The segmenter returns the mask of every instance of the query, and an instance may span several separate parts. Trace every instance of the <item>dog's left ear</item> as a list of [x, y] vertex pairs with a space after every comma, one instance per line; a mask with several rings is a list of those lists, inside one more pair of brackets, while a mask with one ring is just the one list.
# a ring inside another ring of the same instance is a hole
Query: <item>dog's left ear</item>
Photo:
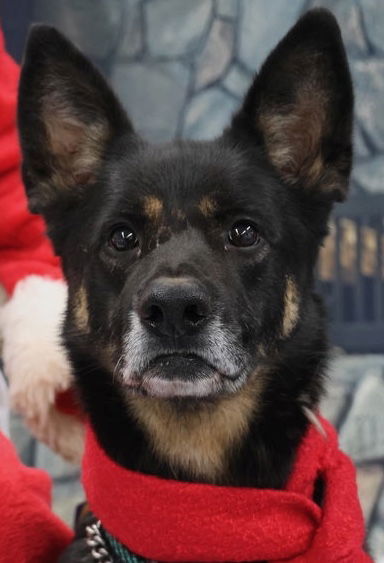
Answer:
[[233, 120], [229, 135], [262, 145], [268, 158], [284, 182], [302, 187], [330, 200], [342, 200], [346, 197], [352, 157], [351, 138], [352, 134], [353, 90], [347, 61], [338, 25], [333, 15], [324, 9], [316, 9], [306, 13], [289, 32], [267, 58], [247, 95], [242, 108]]
[[93, 184], [103, 163], [103, 158], [112, 140], [123, 133], [132, 133], [132, 127], [123, 109], [105, 80], [98, 71], [74, 45], [53, 28], [45, 25], [35, 25], [30, 32], [26, 48], [19, 89], [18, 121], [23, 158], [23, 174], [31, 211], [49, 216], [52, 210], [79, 197], [87, 187]]

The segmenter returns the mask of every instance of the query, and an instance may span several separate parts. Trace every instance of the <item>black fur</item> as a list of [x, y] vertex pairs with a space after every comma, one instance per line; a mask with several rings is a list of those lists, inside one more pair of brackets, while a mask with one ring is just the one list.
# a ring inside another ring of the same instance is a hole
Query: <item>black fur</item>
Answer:
[[[217, 140], [206, 142], [177, 141], [152, 147], [139, 137], [103, 79], [84, 57], [56, 31], [44, 26], [35, 27], [30, 34], [20, 85], [19, 123], [23, 153], [23, 172], [32, 209], [44, 214], [54, 246], [62, 258], [69, 289], [69, 301], [63, 335], [72, 362], [81, 399], [102, 446], [110, 456], [125, 467], [165, 477], [243, 486], [282, 488], [292, 467], [295, 451], [308, 423], [302, 407], [316, 409], [322, 389], [327, 352], [323, 307], [313, 292], [314, 267], [327, 227], [327, 220], [333, 202], [345, 197], [351, 164], [352, 85], [339, 30], [331, 13], [314, 9], [302, 18], [267, 59], [230, 127]], [[134, 393], [149, 393], [141, 382], [147, 372], [171, 380], [182, 371], [192, 384], [210, 376], [217, 365], [201, 367], [197, 352], [205, 350], [216, 319], [231, 335], [227, 350], [238, 370], [225, 375], [206, 397], [166, 398], [181, 415], [214, 408], [223, 396], [236, 395], [252, 377], [263, 377], [261, 389], [254, 397], [255, 407], [247, 433], [229, 452], [226, 470], [216, 479], [193, 473], [155, 453], [147, 434], [129, 408], [130, 401], [119, 360], [123, 352], [123, 339], [133, 332], [132, 311], [140, 318], [147, 342], [145, 350], [153, 361], [136, 374]], [[176, 336], [149, 329], [140, 311], [154, 281], [164, 277], [193, 279], [201, 290], [208, 308], [202, 328]], [[258, 245], [242, 249], [230, 245], [227, 235], [233, 224], [245, 218], [258, 228]], [[127, 225], [137, 233], [140, 246], [122, 253], [110, 247], [110, 233], [119, 225]], [[298, 309], [293, 309], [290, 330], [284, 330], [288, 281], [293, 282]], [[166, 368], [161, 355], [183, 353], [172, 358]], [[82, 291], [87, 304], [78, 305]]]

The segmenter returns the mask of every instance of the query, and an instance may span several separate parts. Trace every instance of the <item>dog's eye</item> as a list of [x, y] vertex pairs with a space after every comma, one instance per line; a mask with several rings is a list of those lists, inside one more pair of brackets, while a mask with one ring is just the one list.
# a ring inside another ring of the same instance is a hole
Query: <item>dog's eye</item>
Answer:
[[121, 226], [113, 230], [110, 236], [109, 243], [112, 247], [119, 251], [123, 251], [130, 250], [136, 247], [139, 243], [138, 239], [136, 235], [132, 229], [128, 227]]
[[238, 247], [249, 247], [258, 244], [260, 240], [260, 236], [255, 226], [251, 223], [247, 221], [239, 221], [233, 225], [228, 234], [228, 240], [231, 245]]

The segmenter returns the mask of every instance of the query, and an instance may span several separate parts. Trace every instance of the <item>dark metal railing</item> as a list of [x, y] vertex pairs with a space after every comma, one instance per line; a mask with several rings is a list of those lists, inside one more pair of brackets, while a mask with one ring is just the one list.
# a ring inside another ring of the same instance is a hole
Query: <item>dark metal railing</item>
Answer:
[[336, 207], [330, 223], [330, 234], [321, 253], [318, 266], [318, 287], [328, 307], [331, 324], [331, 338], [333, 344], [340, 346], [348, 352], [361, 353], [384, 353], [384, 194], [374, 195], [365, 194], [352, 198], [344, 204]]

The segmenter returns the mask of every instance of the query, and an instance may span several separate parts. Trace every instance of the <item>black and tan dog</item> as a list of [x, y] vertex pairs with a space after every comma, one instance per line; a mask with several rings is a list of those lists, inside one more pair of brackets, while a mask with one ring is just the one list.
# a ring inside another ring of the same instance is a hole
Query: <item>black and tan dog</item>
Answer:
[[[333, 16], [322, 9], [308, 12], [270, 54], [254, 81], [240, 110], [220, 138], [207, 142], [178, 141], [153, 147], [139, 136], [104, 79], [72, 45], [52, 28], [37, 25], [30, 34], [20, 85], [19, 122], [23, 155], [23, 172], [31, 209], [44, 216], [57, 253], [61, 256], [69, 288], [69, 300], [63, 335], [73, 365], [81, 398], [104, 451], [122, 466], [167, 478], [236, 486], [282, 488], [288, 477], [297, 447], [321, 395], [327, 351], [322, 304], [313, 291], [314, 268], [333, 202], [345, 199], [351, 165], [351, 129], [353, 102], [351, 80], [339, 30]], [[80, 560], [84, 542], [71, 549], [70, 561]]]

